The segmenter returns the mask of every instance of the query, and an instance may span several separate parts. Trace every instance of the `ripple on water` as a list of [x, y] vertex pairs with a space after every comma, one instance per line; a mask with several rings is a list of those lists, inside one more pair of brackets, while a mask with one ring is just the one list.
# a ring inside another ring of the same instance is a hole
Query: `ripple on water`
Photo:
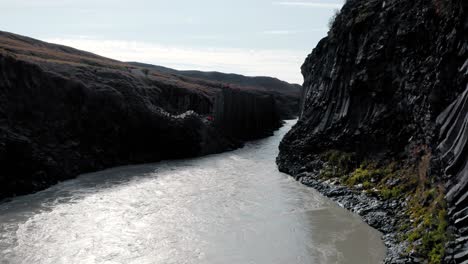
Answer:
[[279, 141], [292, 124], [291, 121], [273, 137], [247, 144], [245, 148], [231, 152], [194, 159], [162, 162], [155, 164], [117, 168], [81, 176], [77, 179], [61, 183], [47, 190], [31, 195], [15, 198], [11, 202], [0, 205], [0, 263], [212, 263], [377, 263], [383, 259], [385, 249], [378, 232], [369, 228], [361, 220], [312, 190], [301, 185], [277, 170], [275, 163]]

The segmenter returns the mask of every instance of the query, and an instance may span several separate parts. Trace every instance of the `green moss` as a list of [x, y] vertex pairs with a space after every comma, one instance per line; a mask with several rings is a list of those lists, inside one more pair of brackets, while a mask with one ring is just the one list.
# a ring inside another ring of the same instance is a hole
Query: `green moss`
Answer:
[[408, 223], [403, 223], [403, 224], [399, 226], [398, 230], [402, 232], [408, 230], [410, 228], [410, 224]]
[[366, 180], [366, 181], [363, 182], [363, 188], [367, 190], [368, 189], [372, 188], [373, 184], [374, 183], [370, 183], [372, 182]]
[[388, 188], [384, 188], [380, 190], [380, 194], [382, 198], [386, 200], [391, 199], [397, 198], [401, 196], [402, 194], [402, 189], [399, 187], [393, 187], [389, 189]]
[[[349, 175], [349, 177], [345, 178], [344, 182], [347, 186], [352, 187], [358, 184], [362, 183], [362, 187], [367, 190], [385, 199], [391, 199], [399, 197], [404, 193], [404, 188], [400, 186], [390, 188], [386, 186], [386, 180], [392, 179], [400, 177], [401, 178], [403, 174], [397, 169], [395, 163], [390, 163], [384, 166], [379, 166], [375, 163], [367, 161], [364, 161], [358, 168]], [[403, 181], [400, 179], [401, 183]]]
[[444, 199], [444, 189], [436, 184], [427, 174], [431, 158], [430, 151], [422, 156], [417, 164], [411, 165], [402, 165], [406, 163], [396, 161], [385, 163], [379, 163], [369, 160], [358, 162], [355, 154], [332, 150], [322, 154], [321, 159], [326, 163], [321, 173], [321, 178], [338, 178], [341, 184], [346, 185], [352, 188], [361, 183], [363, 188], [369, 194], [377, 195], [385, 200], [403, 198], [408, 198], [408, 204], [406, 214], [408, 218], [401, 219], [399, 231], [403, 234], [398, 237], [401, 242], [406, 241], [410, 242], [408, 253], [412, 251], [424, 259], [430, 264], [441, 263], [445, 253], [444, 245], [448, 241], [446, 205]]
[[418, 230], [414, 230], [408, 235], [407, 239], [409, 242], [413, 242], [421, 238], [422, 234], [419, 232], [419, 228]]
[[337, 150], [329, 150], [321, 155], [322, 160], [323, 160], [336, 167], [341, 171], [344, 172], [348, 171], [357, 164], [356, 163], [355, 161], [356, 157], [355, 153], [349, 153]]
[[337, 150], [329, 150], [321, 155], [321, 159], [327, 164], [322, 169], [321, 173], [321, 177], [327, 179], [338, 177], [341, 178], [346, 177], [349, 172], [356, 166], [355, 157], [355, 153], [350, 153], [344, 152]]
[[320, 174], [321, 178], [326, 179], [330, 179], [336, 177], [338, 177], [341, 176], [336, 173], [336, 169], [332, 166], [328, 165], [325, 165], [322, 169]]
[[443, 187], [427, 189], [424, 188], [425, 184], [421, 184], [420, 186], [414, 194], [410, 203], [409, 211], [411, 219], [413, 220], [413, 229], [408, 236], [408, 241], [412, 242], [420, 240], [420, 246], [413, 249], [422, 256], [427, 256], [430, 264], [441, 263], [443, 257], [445, 253], [445, 244], [448, 238], [446, 230], [448, 225], [447, 218], [446, 204], [444, 198]]
[[373, 174], [372, 171], [369, 170], [361, 166], [360, 168], [356, 169], [346, 181], [347, 185], [352, 186], [356, 185], [356, 184], [371, 180]]
[[351, 174], [345, 183], [349, 186], [353, 186], [360, 183], [366, 183], [367, 188], [376, 187], [377, 185], [382, 179], [387, 177], [392, 171], [386, 167], [379, 167], [374, 163], [365, 161], [353, 172]]

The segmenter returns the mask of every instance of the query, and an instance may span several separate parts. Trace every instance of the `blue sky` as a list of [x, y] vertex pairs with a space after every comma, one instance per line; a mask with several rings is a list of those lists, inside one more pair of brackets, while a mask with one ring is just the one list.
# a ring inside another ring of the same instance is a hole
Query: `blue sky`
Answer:
[[342, 0], [235, 0], [231, 1], [211, 0], [78, 0], [0, 0], [0, 30], [8, 31], [48, 41], [67, 45], [97, 53], [104, 56], [126, 61], [137, 61], [155, 64], [181, 69], [213, 70], [251, 75], [262, 75], [273, 76], [291, 82], [302, 83], [300, 65], [319, 40], [327, 34], [329, 17], [342, 6]]

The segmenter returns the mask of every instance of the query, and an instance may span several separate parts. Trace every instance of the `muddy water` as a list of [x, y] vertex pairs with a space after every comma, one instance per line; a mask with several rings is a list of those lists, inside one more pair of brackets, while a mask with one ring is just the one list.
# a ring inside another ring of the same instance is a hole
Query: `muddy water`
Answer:
[[68, 181], [36, 194], [16, 198], [10, 202], [0, 205], [0, 263], [136, 263], [231, 263], [235, 264], [252, 263], [354, 263], [358, 264], [379, 263], [384, 258], [385, 248], [380, 238], [380, 234], [363, 223], [360, 218], [339, 207], [313, 190], [294, 181], [288, 176], [278, 172], [274, 161], [278, 152], [277, 147], [282, 137], [293, 123], [290, 122], [272, 137], [247, 144], [245, 148], [232, 152], [200, 158], [137, 166], [122, 167], [82, 176], [74, 180]]

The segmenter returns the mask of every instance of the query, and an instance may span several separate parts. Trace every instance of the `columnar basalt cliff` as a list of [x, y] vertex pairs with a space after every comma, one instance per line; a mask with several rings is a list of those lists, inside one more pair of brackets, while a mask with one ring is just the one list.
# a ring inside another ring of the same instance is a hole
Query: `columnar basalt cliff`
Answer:
[[[74, 177], [79, 174], [119, 165], [158, 161], [162, 159], [183, 158], [229, 150], [241, 146], [245, 140], [261, 137], [270, 133], [281, 125], [276, 106], [265, 91], [251, 87], [229, 87], [225, 84], [165, 74], [102, 57], [86, 52], [63, 46], [51, 44], [5, 32], [0, 32], [0, 198], [32, 192], [43, 189], [57, 182]], [[221, 120], [213, 120], [213, 116], [218, 116], [215, 99], [223, 95], [225, 102], [234, 102], [239, 110], [235, 113], [224, 111]], [[225, 129], [225, 122], [240, 122], [244, 129], [242, 133]], [[226, 91], [234, 89], [232, 93]]]
[[348, 0], [335, 20], [326, 38], [322, 39], [301, 67], [304, 77], [304, 103], [299, 121], [282, 141], [277, 162], [281, 170], [318, 189], [350, 209], [362, 215], [368, 223], [384, 232], [384, 239], [389, 249], [386, 263], [464, 263], [468, 262], [467, 207], [468, 178], [467, 163], [467, 124], [468, 114], [466, 89], [467, 85], [468, 33], [468, 2], [463, 0]]
[[259, 76], [255, 77], [245, 76], [237, 74], [217, 72], [207, 72], [191, 70], [182, 71], [160, 66], [133, 62], [129, 62], [129, 64], [137, 66], [149, 68], [159, 72], [189, 77], [199, 79], [225, 83], [230, 85], [255, 88], [265, 92], [274, 97], [278, 109], [278, 113], [282, 119], [293, 119], [297, 117], [299, 110], [300, 96], [303, 88], [297, 84], [291, 84], [272, 77]]
[[276, 109], [276, 102], [273, 95], [256, 96], [256, 97], [251, 96], [243, 91], [232, 89], [223, 89], [222, 93], [219, 94], [215, 100], [215, 114], [214, 118], [216, 126], [221, 130], [226, 132], [230, 136], [246, 140], [271, 135], [270, 131], [266, 131], [261, 128], [267, 124], [271, 124], [277, 122], [279, 119], [279, 112], [267, 113], [270, 109]]
[[[468, 85], [464, 92], [438, 117], [437, 122], [440, 127], [439, 137], [440, 143], [437, 148], [437, 155], [444, 168], [443, 172], [446, 190], [446, 197], [448, 204], [448, 212], [453, 227], [454, 237], [450, 244], [449, 259], [453, 259], [457, 264], [468, 260]], [[468, 59], [463, 69], [468, 76]]]

